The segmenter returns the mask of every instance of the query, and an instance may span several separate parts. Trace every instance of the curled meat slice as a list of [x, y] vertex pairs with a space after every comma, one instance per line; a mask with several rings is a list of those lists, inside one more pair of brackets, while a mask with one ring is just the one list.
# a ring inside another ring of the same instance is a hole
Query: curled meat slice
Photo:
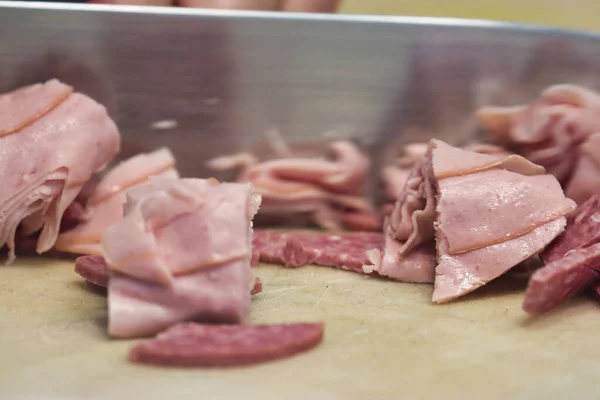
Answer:
[[324, 328], [323, 323], [303, 323], [260, 325], [205, 325], [190, 323], [181, 323], [160, 334], [154, 339], [144, 342], [133, 347], [129, 353], [129, 360], [138, 363], [169, 366], [198, 367], [237, 366], [253, 364], [284, 358], [307, 351], [315, 347], [323, 340]]
[[108, 286], [109, 278], [108, 267], [103, 257], [99, 256], [95, 256], [80, 256], [75, 261], [75, 272], [82, 277], [88, 282], [97, 286], [106, 288]]
[[[17, 226], [21, 225], [24, 234], [29, 235], [41, 229], [37, 243], [37, 252], [42, 253], [52, 248], [58, 235], [63, 214], [78, 195], [91, 176], [106, 166], [119, 150], [120, 138], [117, 128], [102, 106], [82, 94], [73, 93], [42, 116], [24, 126], [17, 132], [0, 137], [0, 147], [3, 155], [0, 161], [0, 173], [3, 177], [3, 184], [0, 190], [0, 245], [9, 244], [9, 262], [14, 259], [14, 237]], [[14, 103], [18, 102], [25, 109], [29, 104], [22, 103], [31, 96], [20, 97], [18, 93], [14, 97]], [[9, 101], [7, 108], [12, 109], [17, 106]], [[53, 86], [63, 85], [57, 82]], [[65, 93], [71, 90], [68, 86]]]
[[[600, 95], [583, 87], [572, 85], [555, 85], [544, 90], [535, 101], [526, 106], [508, 107], [485, 107], [477, 111], [476, 116], [480, 124], [500, 140], [533, 162], [542, 166], [557, 178], [562, 185], [568, 184], [579, 159], [579, 146], [591, 135], [600, 132]], [[580, 203], [587, 199], [583, 197], [575, 199]]]
[[175, 166], [175, 160], [171, 152], [167, 148], [162, 148], [150, 153], [137, 155], [123, 162], [111, 169], [95, 187], [87, 202], [87, 220], [74, 228], [60, 234], [54, 247], [63, 252], [97, 255], [101, 254], [100, 240], [103, 233], [109, 226], [123, 219], [123, 208], [126, 201], [125, 190], [143, 183], [151, 176], [170, 178], [175, 178], [179, 176]]
[[595, 194], [600, 193], [600, 132], [591, 135], [579, 146], [579, 156], [570, 179], [565, 190], [567, 196], [575, 201], [580, 205]]

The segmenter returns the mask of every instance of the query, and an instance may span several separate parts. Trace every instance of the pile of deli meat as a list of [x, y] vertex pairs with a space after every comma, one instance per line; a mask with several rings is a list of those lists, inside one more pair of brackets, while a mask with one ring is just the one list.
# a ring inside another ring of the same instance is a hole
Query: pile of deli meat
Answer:
[[[262, 281], [253, 275], [261, 261], [290, 268], [318, 265], [400, 282], [432, 285], [432, 303], [446, 303], [472, 292], [524, 263], [540, 259], [543, 265], [530, 276], [522, 308], [532, 316], [551, 310], [584, 290], [600, 291], [600, 186], [593, 183], [600, 154], [596, 149], [595, 107], [600, 107], [600, 96], [586, 89], [563, 85], [548, 89], [531, 105], [508, 108], [488, 107], [477, 111], [477, 117], [489, 132], [490, 142], [458, 147], [436, 139], [406, 146], [403, 155], [379, 172], [383, 197], [381, 204], [371, 204], [365, 188], [372, 165], [357, 145], [348, 141], [332, 142], [323, 157], [302, 157], [286, 152], [264, 162], [247, 153], [220, 156], [207, 164], [216, 171], [238, 169], [234, 182], [220, 182], [210, 177], [180, 178], [174, 156], [167, 147], [133, 157], [106, 169], [120, 149], [119, 131], [102, 106], [55, 79], [0, 95], [1, 143], [4, 153], [4, 211], [0, 212], [1, 241], [8, 250], [7, 263], [14, 261], [15, 251], [77, 255], [74, 271], [95, 287], [106, 288], [110, 337], [133, 339], [157, 335], [130, 348], [129, 358], [132, 362], [176, 366], [232, 366], [258, 363], [295, 355], [316, 347], [324, 338], [323, 322], [258, 325], [250, 323], [252, 296], [262, 292]], [[277, 231], [263, 228], [279, 224]]]

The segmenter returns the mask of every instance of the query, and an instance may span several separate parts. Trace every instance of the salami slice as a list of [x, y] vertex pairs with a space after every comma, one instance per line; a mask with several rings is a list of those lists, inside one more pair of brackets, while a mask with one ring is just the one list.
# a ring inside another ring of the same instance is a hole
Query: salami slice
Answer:
[[107, 264], [102, 256], [87, 255], [78, 257], [75, 261], [75, 272], [85, 279], [88, 282], [97, 286], [106, 288], [108, 285], [109, 277]]
[[206, 325], [195, 323], [180, 323], [161, 333], [153, 339], [141, 343], [130, 349], [129, 360], [136, 363], [168, 366], [191, 367], [220, 367], [249, 365], [284, 358], [307, 351], [317, 346], [323, 339], [324, 327], [323, 323], [304, 323], [261, 325]]
[[311, 264], [334, 267], [355, 272], [364, 273], [362, 266], [371, 264], [367, 255], [367, 251], [375, 249], [382, 250], [384, 241], [383, 234], [370, 232], [348, 232], [332, 233], [301, 231], [280, 232], [256, 231], [253, 245], [260, 253], [260, 261], [281, 264], [287, 267], [298, 267]]
[[531, 314], [540, 314], [551, 310], [565, 302], [591, 285], [600, 278], [600, 244], [595, 244], [587, 248], [573, 250], [561, 258], [549, 263], [534, 273], [529, 282], [522, 309]]

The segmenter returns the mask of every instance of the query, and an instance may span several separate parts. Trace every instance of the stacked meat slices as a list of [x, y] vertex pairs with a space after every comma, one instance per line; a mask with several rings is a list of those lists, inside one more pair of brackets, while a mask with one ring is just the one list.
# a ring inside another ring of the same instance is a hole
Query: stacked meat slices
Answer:
[[383, 252], [372, 251], [373, 270], [383, 275], [409, 282], [435, 282], [433, 302], [446, 302], [470, 292], [494, 279], [521, 262], [538, 253], [563, 231], [566, 222], [565, 215], [574, 209], [575, 203], [565, 197], [558, 182], [553, 176], [543, 174], [544, 169], [519, 156], [482, 154], [456, 148], [438, 140], [432, 140], [423, 159], [414, 167], [391, 216], [385, 222], [386, 243]]
[[78, 254], [101, 255], [100, 240], [102, 235], [107, 228], [123, 219], [123, 209], [126, 199], [125, 191], [130, 188], [145, 183], [150, 176], [169, 177], [175, 178], [179, 176], [175, 166], [175, 160], [171, 152], [165, 147], [150, 153], [137, 155], [121, 163], [107, 173], [94, 189], [86, 203], [86, 220], [69, 231], [60, 234], [56, 243], [56, 249], [65, 252]]
[[294, 225], [309, 222], [328, 230], [338, 231], [343, 229], [358, 230], [379, 230], [381, 225], [376, 212], [365, 198], [364, 185], [370, 163], [357, 146], [350, 142], [341, 141], [330, 144], [331, 159], [299, 158], [281, 158], [259, 163], [252, 155], [242, 154], [222, 157], [209, 161], [209, 166], [217, 170], [224, 170], [239, 166], [243, 168], [237, 179], [238, 182], [251, 183], [263, 199], [262, 205], [256, 223]]
[[486, 107], [479, 110], [477, 116], [481, 124], [499, 140], [511, 147], [533, 162], [545, 167], [548, 172], [556, 176], [565, 189], [566, 195], [581, 204], [595, 193], [600, 193], [600, 95], [583, 87], [568, 85], [557, 85], [544, 90], [537, 100], [526, 106], [508, 107]]
[[206, 322], [236, 323], [246, 321], [250, 307], [250, 292], [254, 283], [250, 270], [252, 234], [251, 221], [258, 209], [260, 197], [252, 192], [249, 184], [225, 183], [220, 184], [214, 180], [161, 178], [152, 177], [147, 183], [128, 189], [124, 219], [106, 230], [102, 238], [103, 255], [110, 269], [109, 300], [109, 333], [115, 337], [134, 337], [150, 335], [161, 331], [178, 322], [186, 320], [200, 320]]
[[62, 216], [94, 173], [104, 168], [119, 150], [120, 140], [117, 128], [106, 112], [105, 108], [86, 96], [73, 92], [73, 88], [53, 79], [43, 84], [36, 84], [0, 96], [0, 115], [2, 122], [0, 129], [0, 147], [2, 154], [0, 161], [0, 175], [4, 178], [0, 194], [0, 246], [9, 245], [9, 262], [14, 259], [15, 235], [18, 227], [26, 237], [40, 231], [36, 249], [40, 254], [52, 248], [58, 235]]

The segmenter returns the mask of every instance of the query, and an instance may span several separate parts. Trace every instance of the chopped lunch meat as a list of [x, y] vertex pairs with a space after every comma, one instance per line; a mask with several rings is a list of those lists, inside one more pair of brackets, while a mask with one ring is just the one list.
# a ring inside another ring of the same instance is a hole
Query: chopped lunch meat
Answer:
[[284, 157], [261, 162], [248, 153], [243, 153], [216, 158], [208, 162], [208, 166], [216, 170], [227, 170], [241, 166], [241, 171], [236, 181], [243, 183], [251, 183], [257, 192], [263, 199], [260, 210], [255, 220], [256, 224], [269, 225], [275, 223], [291, 226], [313, 224], [326, 230], [337, 231], [344, 229], [378, 231], [381, 227], [381, 220], [378, 213], [365, 198], [365, 183], [370, 163], [357, 146], [347, 141], [341, 141], [330, 144], [330, 159]]
[[3, 178], [3, 184], [0, 193], [0, 246], [7, 245], [9, 249], [8, 263], [14, 260], [15, 235], [18, 227], [26, 237], [39, 232], [36, 249], [37, 253], [44, 253], [53, 247], [59, 233], [61, 220], [65, 212], [77, 197], [85, 184], [95, 173], [101, 170], [112, 160], [119, 150], [120, 138], [117, 128], [108, 115], [105, 108], [85, 95], [73, 92], [73, 88], [56, 80], [51, 80], [45, 83], [30, 86], [0, 96], [0, 112], [4, 127], [0, 133], [0, 147], [3, 156], [0, 160], [0, 173]]
[[267, 231], [256, 231], [254, 235], [253, 247], [260, 252], [260, 260], [264, 262], [279, 264], [289, 267], [298, 267], [312, 264], [337, 268], [361, 273], [365, 273], [362, 267], [371, 265], [369, 257], [369, 251], [382, 249], [384, 239], [382, 233], [366, 232], [345, 232], [333, 233], [302, 231], [289, 231], [285, 232]]
[[148, 182], [126, 190], [127, 201], [123, 220], [109, 227], [102, 236], [103, 255], [110, 269], [109, 302], [109, 332], [111, 336], [125, 338], [152, 335], [178, 322], [189, 320], [208, 322], [237, 323], [246, 321], [250, 306], [250, 292], [255, 282], [250, 270], [252, 238], [251, 222], [260, 204], [260, 196], [254, 193], [249, 184], [219, 183], [215, 180], [163, 178], [151, 177]]
[[301, 323], [262, 325], [205, 325], [193, 323], [180, 323], [161, 333], [155, 338], [136, 345], [129, 351], [129, 360], [136, 363], [169, 366], [192, 367], [218, 367], [250, 365], [289, 357], [312, 349], [322, 342], [324, 334], [324, 323]]
[[262, 292], [263, 286], [262, 280], [261, 279], [257, 277], [255, 280], [254, 284], [250, 293], [252, 295], [254, 295]]
[[60, 234], [55, 245], [57, 250], [67, 253], [101, 255], [100, 240], [102, 235], [107, 228], [123, 219], [123, 209], [126, 199], [125, 190], [147, 182], [150, 176], [179, 178], [175, 165], [175, 158], [167, 148], [162, 148], [150, 153], [140, 154], [122, 162], [109, 171], [101, 181], [96, 184], [86, 204], [87, 219], [74, 228]]
[[600, 194], [595, 194], [568, 216], [566, 230], [540, 255], [546, 264], [532, 275], [525, 296], [523, 307], [526, 312], [533, 314], [539, 314], [550, 310], [558, 306], [595, 283], [600, 275]]
[[591, 90], [579, 86], [563, 84], [552, 86], [544, 90], [535, 101], [528, 105], [511, 107], [485, 107], [477, 111], [476, 116], [480, 124], [494, 135], [496, 139], [502, 142], [533, 162], [546, 168], [549, 173], [553, 174], [566, 189], [566, 195], [581, 204], [592, 194], [597, 193], [600, 188], [600, 181], [597, 177], [599, 168], [600, 153], [596, 150], [600, 146], [598, 135], [600, 131], [600, 95]]
[[99, 256], [90, 255], [88, 256], [80, 256], [75, 261], [75, 272], [82, 277], [88, 282], [97, 286], [106, 288], [108, 286], [109, 278], [108, 267], [103, 257]]
[[470, 292], [494, 279], [526, 259], [539, 253], [557, 236], [562, 232], [566, 223], [565, 215], [574, 209], [575, 203], [565, 197], [560, 186], [554, 177], [543, 174], [544, 169], [517, 155], [477, 153], [457, 148], [435, 139], [430, 142], [426, 155], [414, 167], [390, 217], [386, 221], [384, 231], [386, 238], [385, 250], [379, 254], [372, 252], [373, 270], [382, 275], [409, 282], [434, 282], [433, 302], [446, 302]]
[[[87, 256], [79, 256], [75, 261], [75, 272], [83, 278], [89, 283], [104, 288], [108, 287], [109, 279], [109, 273], [108, 266], [105, 260], [102, 256], [89, 255]], [[262, 292], [263, 286], [262, 279], [256, 277], [251, 292], [252, 295]]]

